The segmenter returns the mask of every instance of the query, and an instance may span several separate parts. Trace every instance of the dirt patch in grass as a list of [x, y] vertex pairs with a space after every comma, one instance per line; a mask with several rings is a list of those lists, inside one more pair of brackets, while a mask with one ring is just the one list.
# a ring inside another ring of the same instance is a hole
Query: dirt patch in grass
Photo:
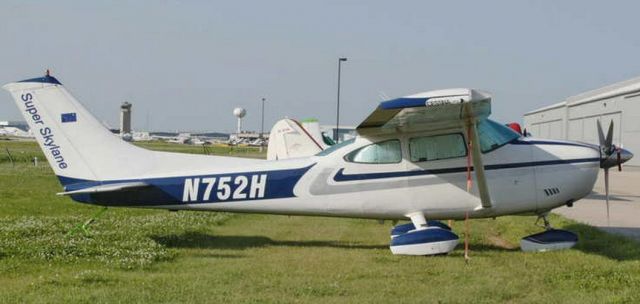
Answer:
[[514, 244], [507, 240], [499, 236], [488, 236], [487, 238], [488, 242], [496, 247], [504, 249], [511, 250], [519, 248], [519, 246]]

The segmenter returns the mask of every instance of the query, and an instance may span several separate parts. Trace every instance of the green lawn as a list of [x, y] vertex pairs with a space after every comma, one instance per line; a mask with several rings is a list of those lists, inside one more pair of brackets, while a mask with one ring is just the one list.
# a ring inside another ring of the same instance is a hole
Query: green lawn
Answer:
[[[494, 220], [471, 220], [471, 261], [465, 264], [461, 245], [448, 256], [426, 257], [392, 256], [388, 248], [390, 221], [382, 225], [370, 220], [185, 212], [133, 209], [110, 209], [92, 226], [88, 235], [81, 233], [68, 235], [68, 231], [98, 211], [99, 207], [76, 203], [54, 194], [62, 189], [46, 164], [36, 167], [28, 162], [29, 157], [40, 155], [34, 144], [0, 141], [0, 156], [7, 147], [16, 155], [22, 155], [26, 160], [12, 165], [4, 155], [0, 157], [0, 302], [98, 303], [103, 302], [202, 302], [215, 303], [238, 302], [261, 303], [282, 302], [353, 303], [491, 303], [500, 302], [523, 303], [640, 303], [640, 244], [555, 216], [551, 219], [554, 226], [569, 229], [580, 234], [580, 243], [573, 250], [544, 253], [521, 253], [517, 244], [522, 236], [538, 231], [533, 217], [505, 217]], [[201, 154], [202, 148], [148, 142], [145, 147]], [[220, 150], [215, 153], [257, 157], [261, 155], [257, 150]], [[453, 228], [463, 236], [463, 222], [455, 222]]]

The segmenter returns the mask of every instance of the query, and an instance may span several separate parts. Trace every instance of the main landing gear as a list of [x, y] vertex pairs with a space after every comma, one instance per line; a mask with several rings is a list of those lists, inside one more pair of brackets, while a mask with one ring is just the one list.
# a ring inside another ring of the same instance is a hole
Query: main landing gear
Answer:
[[[452, 232], [450, 227], [443, 223], [438, 221], [427, 221], [421, 213], [408, 214], [412, 222], [410, 223], [398, 225], [392, 228], [390, 248], [393, 254], [398, 255], [437, 255], [446, 254], [454, 250], [459, 242], [459, 238], [456, 234]], [[574, 247], [578, 240], [577, 235], [570, 231], [552, 228], [547, 217], [549, 213], [544, 213], [539, 216], [538, 221], [543, 220], [545, 231], [527, 236], [521, 239], [520, 246], [522, 251], [527, 252], [539, 252], [568, 249]]]
[[521, 250], [525, 252], [540, 252], [567, 249], [572, 248], [577, 243], [578, 239], [576, 234], [566, 230], [554, 229], [551, 226], [547, 218], [548, 213], [543, 213], [537, 220], [543, 219], [545, 231], [522, 238], [520, 244]]
[[459, 237], [451, 231], [451, 228], [443, 223], [436, 221], [427, 221], [422, 213], [415, 213], [409, 215], [413, 223], [398, 225], [392, 228], [390, 248], [393, 254], [400, 255], [433, 255], [446, 254], [450, 252], [455, 248], [459, 241]]

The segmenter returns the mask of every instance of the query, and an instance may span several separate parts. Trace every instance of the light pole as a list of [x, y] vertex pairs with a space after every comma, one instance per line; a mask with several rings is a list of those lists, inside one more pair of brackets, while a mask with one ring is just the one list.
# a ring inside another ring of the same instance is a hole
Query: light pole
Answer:
[[336, 128], [334, 137], [334, 141], [337, 143], [339, 140], [339, 122], [340, 102], [340, 93], [341, 73], [341, 63], [347, 61], [347, 58], [338, 58], [338, 75], [337, 96], [337, 102], [336, 123]]
[[261, 100], [262, 104], [261, 123], [260, 140], [261, 138], [260, 147], [260, 151], [262, 151], [262, 148], [264, 144], [264, 140], [263, 136], [264, 132], [264, 109], [266, 98], [263, 97]]

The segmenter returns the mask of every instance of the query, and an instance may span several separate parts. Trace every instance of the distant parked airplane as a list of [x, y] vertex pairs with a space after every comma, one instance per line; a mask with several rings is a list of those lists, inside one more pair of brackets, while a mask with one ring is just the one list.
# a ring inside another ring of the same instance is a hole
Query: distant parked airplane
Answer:
[[7, 136], [23, 138], [34, 138], [34, 134], [30, 132], [24, 131], [18, 128], [14, 127], [4, 126], [0, 126], [0, 136]]

